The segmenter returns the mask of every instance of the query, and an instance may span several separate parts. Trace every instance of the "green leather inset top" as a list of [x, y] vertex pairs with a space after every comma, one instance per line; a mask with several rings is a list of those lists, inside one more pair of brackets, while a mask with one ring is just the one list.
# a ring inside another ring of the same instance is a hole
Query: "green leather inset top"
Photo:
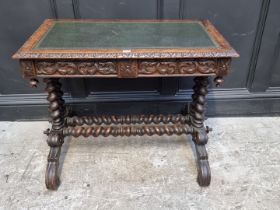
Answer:
[[126, 49], [149, 48], [214, 48], [218, 46], [210, 37], [201, 23], [197, 22], [71, 22], [55, 22], [54, 24], [40, 41], [33, 49], [64, 49], [68, 50], [75, 49]]

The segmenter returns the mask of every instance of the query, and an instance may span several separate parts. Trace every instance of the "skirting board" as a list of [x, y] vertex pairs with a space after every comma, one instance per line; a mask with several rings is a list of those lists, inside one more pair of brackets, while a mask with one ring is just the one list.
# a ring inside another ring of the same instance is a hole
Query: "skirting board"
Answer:
[[[69, 94], [65, 94], [66, 103], [71, 105], [73, 112], [80, 114], [134, 114], [145, 113], [143, 114], [153, 113], [157, 114], [164, 113], [180, 113], [185, 107], [187, 102], [191, 101], [192, 90], [180, 91], [174, 96], [165, 96], [161, 95], [157, 92], [115, 92], [91, 94], [86, 98], [72, 98]], [[208, 97], [207, 116], [244, 116], [267, 115], [280, 115], [280, 88], [269, 88], [266, 92], [256, 93], [250, 93], [246, 88], [226, 89], [217, 89], [210, 91]], [[48, 118], [47, 108], [48, 104], [46, 100], [46, 94], [16, 94], [12, 95], [0, 95], [0, 121], [29, 120], [44, 120]]]

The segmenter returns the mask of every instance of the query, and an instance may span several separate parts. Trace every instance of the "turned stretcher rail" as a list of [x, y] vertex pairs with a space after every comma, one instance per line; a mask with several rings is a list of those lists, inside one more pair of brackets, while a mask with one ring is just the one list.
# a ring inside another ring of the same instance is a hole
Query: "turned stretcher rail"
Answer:
[[161, 123], [165, 124], [172, 123], [185, 123], [189, 121], [189, 116], [185, 116], [180, 114], [172, 115], [173, 114], [165, 115], [159, 114], [161, 115], [134, 115], [114, 116], [115, 115], [109, 116], [84, 116], [80, 117], [76, 116], [72, 117], [67, 117], [66, 120], [66, 124], [67, 126], [71, 126], [80, 125], [78, 126], [87, 125], [92, 125], [94, 124], [99, 125], [103, 124], [107, 125], [114, 124], [140, 124], [138, 123], [150, 124], [152, 123], [157, 124]]
[[72, 136], [77, 137], [82, 136], [87, 137], [92, 136], [96, 137], [98, 136], [102, 136], [106, 137], [110, 135], [115, 136], [139, 136], [146, 135], [150, 136], [155, 135], [160, 135], [160, 136], [165, 134], [170, 135], [176, 134], [179, 135], [185, 134], [189, 134], [193, 133], [193, 128], [186, 124], [177, 124], [175, 125], [141, 125], [137, 126], [133, 125], [123, 126], [102, 126], [80, 127], [73, 127], [63, 128], [63, 136]]

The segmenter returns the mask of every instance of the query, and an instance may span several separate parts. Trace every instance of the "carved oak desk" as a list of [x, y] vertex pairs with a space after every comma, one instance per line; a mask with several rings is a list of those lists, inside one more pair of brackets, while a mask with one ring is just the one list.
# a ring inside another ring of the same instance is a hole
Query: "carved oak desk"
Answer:
[[[204, 117], [208, 80], [208, 76], [215, 76], [214, 82], [218, 85], [223, 84], [223, 78], [229, 71], [231, 58], [239, 56], [217, 31], [209, 21], [173, 20], [163, 21], [93, 20], [52, 20], [48, 19], [39, 28], [12, 58], [19, 59], [23, 76], [30, 80], [31, 86], [36, 86], [39, 78], [44, 78], [48, 94], [49, 108], [53, 126], [45, 132], [48, 136], [47, 142], [50, 147], [46, 172], [46, 185], [48, 189], [56, 189], [59, 184], [58, 169], [60, 152], [65, 136], [107, 136], [111, 135], [116, 136], [191, 134], [196, 150], [198, 173], [198, 183], [202, 186], [209, 186], [211, 178], [207, 153], [205, 147], [208, 139], [207, 134], [209, 130], [204, 124]], [[63, 98], [59, 78], [88, 78], [92, 77], [113, 78], [166, 77], [186, 77], [189, 76], [195, 77], [192, 100], [189, 113], [185, 114], [172, 115], [90, 116], [69, 116]]]

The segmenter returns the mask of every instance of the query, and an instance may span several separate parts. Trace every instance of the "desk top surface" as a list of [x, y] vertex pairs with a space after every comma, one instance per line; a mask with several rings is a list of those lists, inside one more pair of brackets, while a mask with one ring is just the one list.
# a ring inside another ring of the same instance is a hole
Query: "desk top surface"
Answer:
[[13, 57], [17, 59], [34, 59], [38, 58], [53, 59], [67, 58], [80, 59], [92, 59], [97, 58], [101, 59], [112, 58], [165, 58], [224, 57], [237, 57], [238, 55], [230, 46], [209, 21], [179, 20], [167, 20], [163, 21], [145, 20], [56, 20], [47, 19], [39, 28]]

